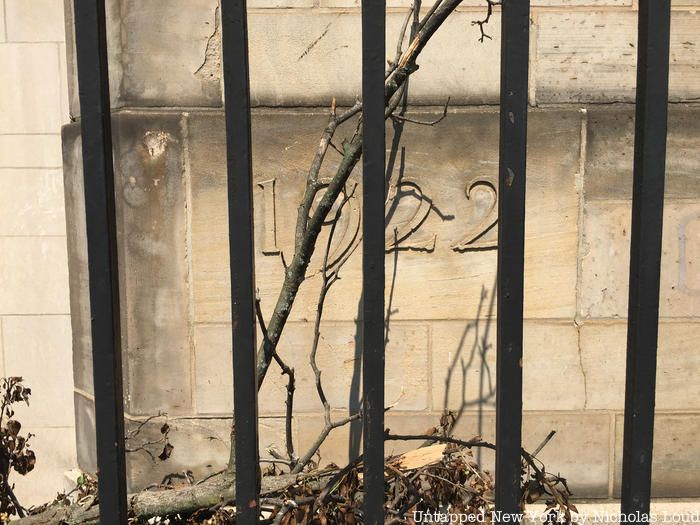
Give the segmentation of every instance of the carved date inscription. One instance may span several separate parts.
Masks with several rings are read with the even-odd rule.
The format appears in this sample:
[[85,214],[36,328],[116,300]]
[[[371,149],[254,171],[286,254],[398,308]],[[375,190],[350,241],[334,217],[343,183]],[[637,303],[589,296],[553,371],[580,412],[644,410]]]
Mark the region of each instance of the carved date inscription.
[[[436,207],[431,198],[425,194],[416,180],[406,178],[390,185],[386,201],[386,251],[409,250],[431,253],[442,244],[457,252],[494,249],[498,246],[493,235],[486,235],[495,228],[498,221],[498,198],[496,182],[488,177],[476,177],[467,182],[461,194],[454,196],[470,208],[469,219],[449,216],[450,226],[456,233],[457,241],[447,239],[441,244],[440,233],[430,230],[429,219],[432,212],[442,220],[447,220]],[[361,241],[361,191],[357,183],[351,182],[348,188],[349,199],[342,210],[342,216],[337,225],[329,257],[329,266],[334,266],[351,254]],[[278,255],[281,250],[278,246],[277,185],[278,181],[270,179],[258,183],[259,194],[255,206],[261,206],[263,224],[259,225],[262,253],[266,255]],[[338,212],[336,204],[324,226],[329,227],[335,219]],[[293,228],[294,224],[281,224],[282,228]],[[323,185],[329,181],[321,181],[322,185],[318,199],[323,194]]]

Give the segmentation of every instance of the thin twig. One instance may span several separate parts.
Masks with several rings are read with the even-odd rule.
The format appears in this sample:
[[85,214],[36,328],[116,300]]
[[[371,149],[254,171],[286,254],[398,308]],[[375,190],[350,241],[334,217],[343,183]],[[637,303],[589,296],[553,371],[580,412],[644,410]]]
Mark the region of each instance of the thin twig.
[[451,98],[449,96],[443,109],[443,113],[437,118],[432,121],[423,121],[400,115],[393,114],[391,118],[398,121],[411,123],[419,125],[428,126],[435,126],[447,117],[449,103]]
[[477,25],[479,28],[481,34],[479,38],[479,42],[483,43],[485,38],[491,40],[493,38],[484,31],[484,26],[489,23],[492,15],[494,6],[502,4],[501,0],[485,0],[487,3],[487,13],[484,19],[476,20],[472,21],[472,25]]

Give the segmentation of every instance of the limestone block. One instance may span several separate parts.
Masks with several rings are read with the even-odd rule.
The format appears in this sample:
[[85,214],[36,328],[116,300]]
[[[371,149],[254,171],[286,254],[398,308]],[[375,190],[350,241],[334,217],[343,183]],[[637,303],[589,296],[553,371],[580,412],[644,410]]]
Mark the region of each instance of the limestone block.
[[[631,219],[631,208],[633,137],[633,115],[629,110],[589,111],[585,173],[584,236],[583,240],[580,315],[584,317],[627,317],[629,257],[629,231]],[[700,155],[696,146],[700,131],[695,108],[681,106],[670,108],[664,219],[664,229],[660,312],[662,316],[675,317],[695,316],[698,309],[699,274],[697,267],[697,229],[700,198],[695,167],[700,160]]]
[[[170,428],[169,439],[174,448],[169,459],[164,462],[158,459],[152,460],[146,452],[140,451],[128,454],[128,483],[130,491],[138,491],[152,483],[159,483],[170,474],[190,470],[197,480],[225,469],[229,457],[231,418],[211,419],[201,419],[168,419]],[[259,445],[261,457],[271,457],[265,450],[272,446],[284,452],[284,418],[259,418]],[[131,441],[133,445],[156,440],[161,438],[160,428],[163,424],[163,418],[157,418],[144,426],[139,435]],[[130,419],[127,423],[127,431],[133,431],[139,422]]]
[[[582,261],[581,295],[580,314],[585,318],[623,318],[627,316],[629,276],[629,254],[631,211],[631,201],[593,201],[586,203],[584,210],[584,247]],[[664,212],[664,225],[662,251],[660,300],[660,317],[695,317],[700,311],[700,265],[696,248],[698,240],[700,219],[700,201],[695,199],[673,200],[666,201]]]
[[[118,92],[119,104],[129,106],[218,106],[221,102],[220,75],[217,68],[207,64],[205,59],[208,55],[220,65],[218,53],[214,59],[214,47],[219,48],[218,22],[215,12],[218,8],[216,0],[161,0],[144,3],[138,0],[120,0],[121,14],[118,19],[122,28],[122,44],[117,67],[122,68],[122,82]],[[210,76],[209,69],[217,73]]]
[[[637,16],[635,12],[606,11],[590,12],[541,12],[538,21],[537,55],[535,67],[537,102],[594,102],[633,101],[636,80],[637,34]],[[700,26],[700,14],[687,11],[674,11],[672,20],[670,90],[670,99],[678,101],[697,99],[699,80],[697,38]]]
[[0,135],[0,156],[3,168],[61,168],[61,139],[59,134],[54,134],[28,135]]
[[315,7],[315,0],[253,0],[247,3],[247,7],[251,9],[280,9],[303,8],[310,8]]
[[0,314],[69,314],[68,272],[65,237],[0,237]]
[[70,409],[72,402],[73,376],[72,371],[70,318],[66,315],[51,315],[49,316],[8,316],[3,318],[3,344],[6,375],[23,377],[25,384],[31,388],[32,393],[29,406],[18,404],[15,410],[18,418],[28,430],[38,426],[53,427],[74,427],[74,415]]
[[[532,0],[531,7],[559,7],[582,6],[612,6],[617,7],[632,6],[632,0]],[[460,9],[470,8],[473,19],[482,18],[486,8],[486,2],[482,0],[464,0],[460,5]],[[320,7],[344,7],[342,8],[360,7],[360,2],[356,0],[320,0]],[[387,0],[387,7],[392,8],[403,7],[408,8],[412,3],[407,0]],[[423,10],[427,10],[433,3],[429,2],[423,5]]]
[[[24,477],[13,472],[10,479],[15,486],[14,491],[16,496],[23,506],[38,506],[54,500],[57,494],[73,488],[65,477],[65,472],[77,467],[75,435],[73,428],[55,427],[34,427],[26,429],[34,434],[31,440],[31,448],[35,451],[37,458],[35,469]],[[25,427],[21,432],[25,432]]]
[[572,492],[578,497],[606,497],[608,493],[608,481],[610,465],[611,415],[600,413],[593,414],[580,412],[547,412],[539,413],[529,412],[524,415],[523,428],[523,446],[529,450],[535,449],[551,430],[557,430],[556,435],[538,456],[550,472],[559,473],[569,481]]
[[533,0],[531,6],[554,7],[587,6],[592,6],[630,7],[633,5],[632,0]]
[[82,393],[76,392],[74,395],[75,417],[76,425],[75,429],[78,465],[83,470],[93,473],[97,471],[97,457],[95,436],[96,436],[94,400],[84,396]]
[[[109,32],[111,55],[110,72],[116,79],[111,82],[116,106],[221,106],[221,82],[220,33],[215,0],[161,0],[145,3],[134,0],[122,0],[119,18],[112,17]],[[360,91],[361,65],[360,12],[311,12],[307,9],[287,9],[274,12],[264,9],[249,13],[249,36],[252,100],[254,105],[326,105],[334,95],[342,103],[352,102]],[[492,17],[492,39],[480,45],[478,28],[470,26],[477,14],[460,12],[452,15],[426,49],[419,63],[423,68],[412,83],[413,99],[418,102],[442,104],[449,95],[455,103],[494,103],[498,99],[499,15]],[[397,36],[405,15],[401,13],[390,13],[387,18],[388,53],[393,53]],[[249,7],[277,7],[278,0],[260,0]],[[309,7],[308,0],[296,0],[283,7]],[[75,55],[72,44],[68,42],[69,64]],[[78,114],[73,95],[72,114]],[[480,75],[466,75],[471,70],[481,71]],[[122,40],[118,39],[120,19]],[[269,39],[270,33],[276,35],[274,42]],[[113,7],[108,6],[109,12],[116,14]]]
[[[634,111],[630,108],[608,107],[604,109],[589,109],[587,113],[587,137],[585,175],[585,197],[587,201],[600,200],[631,200],[634,139]],[[700,111],[692,105],[670,105],[669,112],[665,190],[665,199],[683,199],[700,198],[700,188],[697,183],[697,167],[700,162],[700,152],[696,146],[700,135]]]
[[62,176],[60,170],[0,169],[0,235],[15,236],[39,236],[43,235],[64,236],[66,232],[65,227],[65,216],[63,196]]
[[[531,451],[538,446],[552,429],[558,432],[538,456],[551,472],[559,472],[570,481],[572,490],[578,497],[605,497],[608,493],[609,445],[611,425],[609,416],[605,414],[587,414],[572,412],[528,412],[524,414],[523,429],[523,446]],[[342,465],[346,463],[349,457],[361,452],[361,427],[354,430],[346,426],[333,431],[321,448],[321,466],[331,462]],[[495,413],[491,411],[479,412],[468,411],[463,413],[458,420],[454,434],[457,438],[468,439],[478,435],[493,444],[495,435]],[[388,412],[385,418],[385,426],[395,434],[423,434],[439,423],[440,413],[401,414]],[[315,440],[323,425],[321,416],[300,416],[298,420],[299,444],[301,451],[306,450]],[[476,448],[473,453],[482,468],[493,473],[495,460],[493,450]],[[419,446],[422,441],[388,441],[385,447],[385,454],[398,454]],[[351,438],[360,445],[352,450]]]
[[66,241],[68,252],[70,304],[75,388],[91,395],[94,391],[93,384],[91,342],[91,321],[89,291],[84,187],[82,173],[80,126],[65,126],[63,130],[64,180],[64,189],[66,213]]
[[[122,335],[125,371],[125,391],[128,409],[137,415],[164,411],[174,414],[191,411],[188,268],[186,253],[186,194],[179,116],[151,115],[145,119],[123,114],[114,119],[115,174],[122,313]],[[71,266],[71,278],[76,387],[92,392],[92,374],[89,297],[81,152],[78,126],[64,128],[65,180]]]
[[186,238],[186,192],[179,116],[165,114],[134,117],[127,114],[115,121],[115,184],[118,201],[117,218],[121,243],[119,249],[123,312],[123,340],[128,358],[128,410],[135,414],[147,414],[163,410],[173,414],[191,411],[191,402],[188,273]]
[[38,42],[64,42],[64,36],[63,7],[62,2],[54,0],[5,0],[5,13],[7,29],[7,41]]
[[[652,496],[657,498],[670,497],[677,498],[700,496],[700,451],[697,446],[697,433],[700,423],[698,414],[657,414],[655,422],[652,469]],[[622,451],[624,420],[623,415],[618,415],[616,419],[615,432],[615,450],[614,495],[619,498],[620,491],[622,466]]]
[[[398,322],[390,326],[386,356],[386,397],[388,405],[398,401],[395,411],[428,409],[428,334],[426,325]],[[317,352],[317,363],[328,402],[333,409],[343,409],[359,405],[361,393],[361,350],[357,345],[361,324],[329,322],[321,326],[322,335]],[[202,414],[229,414],[232,410],[231,325],[195,325],[197,409]],[[309,355],[313,338],[313,323],[290,323],[286,328],[278,349],[285,362],[295,370],[295,389],[294,412],[317,412],[323,409],[316,391],[314,374],[309,363]],[[278,367],[273,364],[259,393],[259,411],[266,414],[284,414],[287,378],[282,376]]]
[[[584,324],[581,330],[581,357],[586,379],[587,388],[586,409],[624,410],[626,347],[627,328],[625,323],[602,323],[594,322]],[[656,389],[656,410],[697,410],[700,406],[700,387],[695,379],[700,365],[700,357],[696,353],[699,325],[695,322],[662,322],[659,329]]]
[[55,133],[61,125],[60,105],[60,74],[58,50],[57,45],[52,43],[9,43],[0,47],[0,67],[4,78],[13,80],[0,98],[0,134],[49,133]]
[[[484,409],[494,411],[496,404],[496,322],[487,318],[477,321],[455,321],[435,322],[431,325],[432,393],[432,408],[437,411],[445,408],[456,411]],[[526,321],[524,327],[523,373],[524,377],[523,396],[524,410],[579,410],[585,407],[584,377],[580,362],[577,331],[573,323],[561,323]]]
[[[271,17],[264,14],[250,16],[251,87],[255,104],[292,105],[327,104],[329,99],[334,96],[344,103],[352,102],[360,92],[361,64],[360,16],[358,12],[313,14],[299,10]],[[442,104],[449,96],[455,104],[467,103],[474,104],[495,102],[498,97],[499,28],[500,18],[496,13],[489,28],[493,40],[478,43],[479,30],[470,23],[478,16],[473,12],[457,12],[452,14],[431,40],[418,61],[421,68],[411,79],[411,99],[414,103],[429,104]],[[387,58],[393,58],[397,38],[405,13],[389,13],[387,17]],[[278,38],[273,47],[265,35],[276,34]],[[479,71],[479,75],[469,75],[468,71]]]
[[[105,0],[105,6],[109,76],[111,107],[115,108],[119,106],[120,87],[122,79],[122,67],[119,61],[121,54],[122,39],[121,22],[121,0]],[[65,49],[61,51],[66,57],[66,66],[63,70],[67,86],[67,99],[70,115],[76,118],[80,115],[78,93],[77,69],[75,47],[74,11],[73,0],[63,0],[65,25]]]
[[[174,448],[168,461],[152,460],[145,451],[127,453],[127,479],[130,491],[137,491],[152,483],[159,483],[169,474],[191,470],[196,479],[201,479],[208,475],[219,471],[225,467],[229,457],[231,418],[170,418],[166,421],[170,427],[169,439]],[[77,392],[75,396],[78,461],[81,469],[94,473],[97,467],[95,444],[95,429],[94,402]],[[259,445],[261,457],[270,457],[267,450],[270,446],[284,451],[285,422],[283,418],[260,417],[259,422]],[[160,429],[164,422],[164,418],[156,418],[143,426],[139,435],[129,440],[129,448],[135,448],[149,441],[154,441],[161,438]],[[126,415],[126,433],[133,432],[141,420]],[[161,450],[149,447],[157,456]]]
[[[473,318],[479,307],[482,289],[491,290],[495,282],[495,216],[498,125],[496,112],[457,112],[435,128],[406,127],[389,154],[389,165],[394,177],[403,177],[396,199],[390,204],[387,232],[387,303],[391,299],[393,320]],[[578,197],[574,175],[578,168],[579,116],[576,112],[532,113],[529,167],[525,295],[527,317],[573,318],[575,297]],[[259,113],[253,123],[256,223],[256,272],[263,310],[267,316],[275,304],[283,273],[280,251],[290,260],[297,209],[302,194],[305,174],[325,119],[323,115]],[[196,322],[229,323],[226,188],[223,123],[220,114],[191,114],[188,127],[192,181],[192,223],[194,314]],[[360,210],[358,186],[333,247],[334,256],[352,253],[326,303],[325,319],[348,320],[357,317],[360,288]],[[323,253],[315,253],[307,282],[302,286],[292,316],[293,320],[313,320],[320,281],[317,273]],[[339,158],[332,151],[323,178],[331,175]],[[398,255],[391,250],[395,228],[402,239]]]

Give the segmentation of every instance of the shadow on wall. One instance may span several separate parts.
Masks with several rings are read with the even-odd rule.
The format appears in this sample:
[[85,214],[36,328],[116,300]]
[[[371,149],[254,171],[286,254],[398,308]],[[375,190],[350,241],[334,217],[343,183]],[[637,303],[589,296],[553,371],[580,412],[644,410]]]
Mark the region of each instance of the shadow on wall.
[[[456,428],[467,409],[476,416],[475,434],[484,435],[484,408],[495,408],[495,384],[488,357],[493,348],[490,337],[495,310],[496,281],[491,288],[483,286],[475,313],[465,312],[462,318],[470,319],[465,325],[457,346],[450,354],[452,358],[448,367],[445,371],[444,394],[440,407],[443,412],[451,410],[455,418],[451,428]],[[416,192],[401,185],[404,179],[406,163],[406,148],[400,145],[405,123],[403,119],[394,119],[393,124],[393,136],[386,167],[387,207],[385,223],[388,227],[395,215],[402,197],[409,196],[429,205],[429,211],[434,213],[444,222],[455,220],[453,215],[443,213],[428,195]],[[363,334],[362,330],[363,300],[361,295],[357,306],[354,363],[348,401],[348,414],[359,413],[362,404],[361,395]],[[392,315],[398,311],[393,308],[394,294],[399,267],[399,252],[409,250],[433,251],[431,247],[402,246],[397,229],[392,232],[387,231],[387,237],[393,236],[393,242],[388,244],[387,252],[393,252],[390,282],[386,283],[389,289],[385,318],[385,349],[389,343]],[[362,446],[362,420],[351,421],[348,442],[348,456],[350,461],[360,455]],[[478,367],[478,378],[477,395],[469,397],[469,392],[474,390],[469,383],[473,378],[468,374]],[[477,462],[481,462],[482,449],[476,449],[475,454]],[[428,217],[428,213],[411,231],[417,230]],[[450,399],[451,393],[460,392],[460,400]],[[407,110],[404,103],[402,115]]]

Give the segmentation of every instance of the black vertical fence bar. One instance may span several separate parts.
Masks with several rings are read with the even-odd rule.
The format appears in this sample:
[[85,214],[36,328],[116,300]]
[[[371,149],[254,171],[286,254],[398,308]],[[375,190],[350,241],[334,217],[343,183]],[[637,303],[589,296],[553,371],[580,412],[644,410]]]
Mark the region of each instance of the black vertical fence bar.
[[624,434],[623,464],[621,492],[621,512],[648,514],[650,509],[653,437],[655,398],[659,298],[667,122],[670,20],[671,10],[670,0],[639,0],[637,84],[630,266]]
[[364,522],[371,525],[384,523],[384,309],[385,265],[385,92],[384,88],[385,68],[385,0],[362,0],[362,66],[363,126],[363,437],[364,463]]
[[496,510],[514,515],[520,512],[521,432],[522,414],[522,370],[525,209],[529,38],[529,0],[504,0],[502,4],[500,110],[498,259],[497,374],[496,459],[496,479],[495,494]]
[[74,0],[76,51],[81,115],[80,122],[81,126],[90,298],[93,368],[95,399],[97,461],[99,481],[100,524],[127,524],[123,396],[122,379],[120,317],[114,181],[112,149],[105,12],[104,0]]
[[233,353],[235,449],[237,524],[246,525],[257,523],[259,512],[259,470],[256,354],[255,295],[251,127],[246,0],[221,0],[225,119],[226,126],[228,193]]

